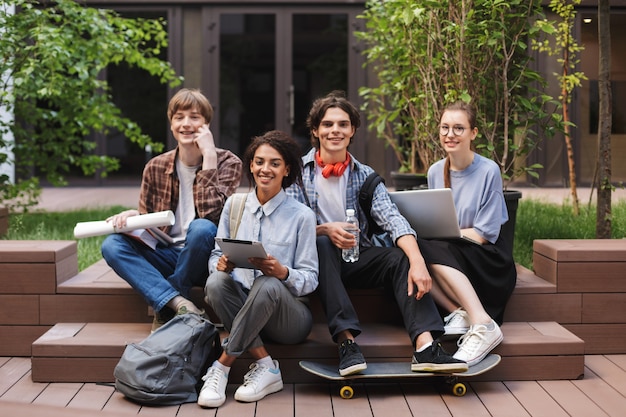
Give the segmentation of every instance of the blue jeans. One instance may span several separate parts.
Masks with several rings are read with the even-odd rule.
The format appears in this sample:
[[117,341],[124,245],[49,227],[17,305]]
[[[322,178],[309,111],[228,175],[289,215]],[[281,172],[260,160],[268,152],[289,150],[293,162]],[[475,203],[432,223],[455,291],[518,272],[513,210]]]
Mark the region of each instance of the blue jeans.
[[208,274],[208,259],[213,248],[217,227],[214,223],[206,219],[195,219],[190,223],[187,233],[185,246],[167,246],[159,244],[154,251],[142,243],[122,234],[111,234],[104,241],[101,248],[102,254],[108,265],[137,291],[155,311],[159,311],[172,299],[179,294],[188,298],[191,287],[196,286],[204,287]]

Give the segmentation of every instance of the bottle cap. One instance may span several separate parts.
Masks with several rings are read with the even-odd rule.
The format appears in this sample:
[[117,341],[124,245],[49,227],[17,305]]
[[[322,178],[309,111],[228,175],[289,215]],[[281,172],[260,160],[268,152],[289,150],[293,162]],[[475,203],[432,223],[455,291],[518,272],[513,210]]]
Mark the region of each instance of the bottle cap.
[[354,209],[347,209],[346,211],[346,215],[349,216],[354,216],[355,212]]

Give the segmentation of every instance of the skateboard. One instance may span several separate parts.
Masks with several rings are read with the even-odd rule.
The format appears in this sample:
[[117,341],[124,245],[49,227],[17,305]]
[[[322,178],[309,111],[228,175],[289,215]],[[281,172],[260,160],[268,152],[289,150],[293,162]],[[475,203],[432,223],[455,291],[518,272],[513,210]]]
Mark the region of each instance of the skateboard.
[[354,393],[351,383],[353,380],[364,379],[403,378],[422,378],[435,377],[444,378],[445,382],[452,386],[452,393],[457,396],[464,396],[467,390],[465,383],[459,381],[458,379],[480,375],[490,370],[499,364],[501,357],[497,354],[489,354],[479,363],[471,367],[465,372],[450,373],[430,372],[415,372],[411,371],[410,363],[406,362],[386,362],[368,363],[367,369],[361,373],[345,376],[341,376],[336,365],[331,365],[310,361],[300,361],[299,364],[301,368],[310,373],[329,380],[341,382],[341,387],[339,393],[341,398],[348,399],[353,397]]

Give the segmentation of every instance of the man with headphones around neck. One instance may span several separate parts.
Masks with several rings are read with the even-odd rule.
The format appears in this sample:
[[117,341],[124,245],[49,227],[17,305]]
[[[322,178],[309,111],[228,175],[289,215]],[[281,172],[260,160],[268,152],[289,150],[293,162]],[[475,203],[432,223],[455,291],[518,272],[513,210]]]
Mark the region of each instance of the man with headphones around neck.
[[[373,196],[371,214],[375,222],[392,236],[395,246],[391,248],[373,246],[367,236],[368,222],[358,203],[359,190],[373,169],[359,162],[347,150],[360,123],[360,116],[357,108],[338,90],[314,102],[307,119],[313,147],[303,158],[303,186],[293,185],[286,192],[312,208],[317,217],[317,243],[320,270],[318,291],[327,319],[330,332],[339,349],[339,373],[344,376],[361,372],[368,367],[355,338],[362,332],[357,315],[345,287],[372,288],[391,287],[404,319],[404,323],[414,348],[411,369],[417,372],[461,372],[467,370],[467,364],[447,353],[435,339],[444,333],[443,322],[430,294],[432,280],[417,243],[416,233],[391,201],[384,183],[378,184]],[[342,261],[341,250],[356,245],[354,236],[343,228],[348,226],[344,221],[345,211],[354,208],[360,223],[360,258],[354,263]]]

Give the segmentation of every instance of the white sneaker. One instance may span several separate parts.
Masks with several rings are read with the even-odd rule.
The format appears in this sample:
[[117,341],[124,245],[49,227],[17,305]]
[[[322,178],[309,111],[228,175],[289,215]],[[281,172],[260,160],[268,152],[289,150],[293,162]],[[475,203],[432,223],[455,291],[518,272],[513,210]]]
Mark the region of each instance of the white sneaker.
[[199,394],[197,403],[202,407],[208,407],[213,408],[221,406],[225,401],[226,397],[225,393],[228,379],[224,372],[216,367],[211,366],[202,378],[204,383]]
[[452,357],[464,361],[470,367],[478,363],[503,340],[503,335],[498,325],[492,319],[492,322],[495,328],[489,332],[485,324],[480,324],[472,325],[467,333],[460,338],[457,343],[459,347],[457,351]]
[[468,332],[470,325],[468,318],[467,312],[461,308],[458,308],[444,318],[444,336],[459,336],[463,335]]
[[278,361],[274,360],[274,369],[261,365],[256,362],[250,365],[250,369],[244,377],[244,383],[236,391],[234,397],[237,401],[246,402],[253,402],[258,401],[268,395],[279,391],[283,389],[283,383]]

